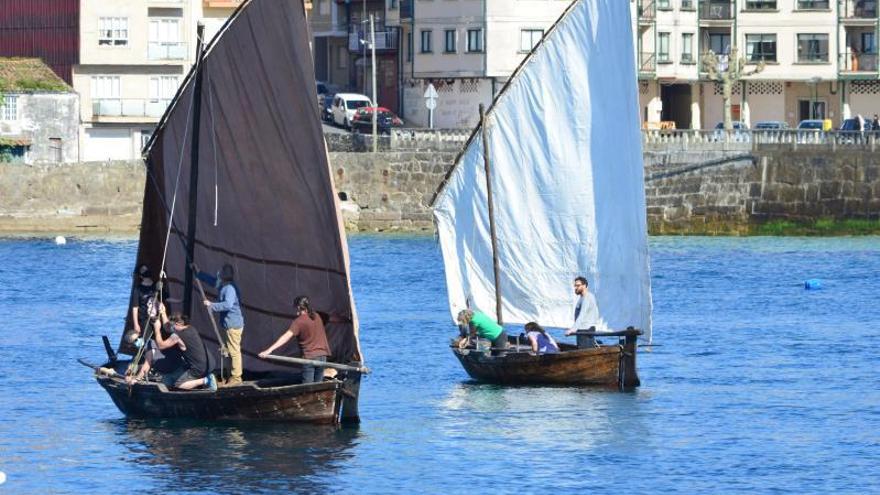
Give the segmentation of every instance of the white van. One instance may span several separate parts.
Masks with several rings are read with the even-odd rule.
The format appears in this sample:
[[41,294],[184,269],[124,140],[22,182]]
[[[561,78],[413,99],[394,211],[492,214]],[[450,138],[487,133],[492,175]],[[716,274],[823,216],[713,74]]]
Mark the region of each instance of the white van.
[[335,124],[343,126],[347,128],[351,128],[351,121],[355,113],[359,108],[366,107],[372,107],[373,105],[370,99],[364,95],[352,93],[337,93],[334,97],[331,107],[332,116]]

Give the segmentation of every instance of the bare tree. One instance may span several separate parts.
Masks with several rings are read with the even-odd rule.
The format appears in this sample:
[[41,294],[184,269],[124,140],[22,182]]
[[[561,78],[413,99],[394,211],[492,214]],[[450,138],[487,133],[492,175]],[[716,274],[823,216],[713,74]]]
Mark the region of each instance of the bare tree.
[[716,54],[711,50],[703,56],[702,65],[710,80],[718,82],[722,85],[722,95],[724,107],[724,128],[728,131],[732,129],[732,121],[731,102],[733,85],[743,78],[762,72],[765,67],[765,63],[762,59],[752,70],[745,71],[746,59],[738,57],[738,50],[735,46],[731,48],[729,56]]

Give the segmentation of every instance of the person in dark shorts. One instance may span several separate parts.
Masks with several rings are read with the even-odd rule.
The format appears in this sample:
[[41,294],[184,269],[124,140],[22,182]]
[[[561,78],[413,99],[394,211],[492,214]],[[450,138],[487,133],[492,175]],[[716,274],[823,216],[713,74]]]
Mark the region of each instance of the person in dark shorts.
[[[296,310],[296,317],[286,331],[268,348],[258,355],[263,358],[270,354],[276,349],[287,343],[291,338],[296,337],[304,358],[316,361],[326,362],[327,358],[331,355],[326,333],[322,319],[311,307],[308,297],[304,296],[297,296],[294,301],[294,306]],[[323,366],[303,365],[303,384],[323,381],[324,370]]]
[[[190,325],[187,317],[179,313],[172,314],[170,318],[167,317],[164,306],[159,306],[159,315],[163,325],[170,325],[171,332],[168,338],[164,338],[162,330],[155,331],[156,345],[161,352],[167,353],[174,349],[180,351],[181,363],[178,368],[166,374],[163,381],[168,385],[179,389],[188,390],[203,386],[213,391],[217,390],[216,380],[211,372],[211,359],[209,353],[196,328]],[[141,369],[135,377],[130,377],[130,382],[144,377],[152,365],[145,362]]]

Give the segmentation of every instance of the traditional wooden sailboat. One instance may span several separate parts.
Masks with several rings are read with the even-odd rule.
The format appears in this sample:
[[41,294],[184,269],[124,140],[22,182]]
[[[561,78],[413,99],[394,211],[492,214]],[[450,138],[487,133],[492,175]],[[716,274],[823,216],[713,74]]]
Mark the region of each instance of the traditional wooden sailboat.
[[548,327],[567,328],[573,325],[574,315],[570,284],[577,275],[586,276],[597,299],[601,317],[614,332],[578,329],[584,343],[597,336],[616,342],[598,347],[562,344],[560,354],[535,355],[511,338],[512,348],[502,353],[453,346],[453,352],[473,379],[498,383],[603,385],[627,388],[640,385],[636,367],[637,336],[644,334],[651,338],[651,305],[643,167],[629,3],[616,0],[575,0],[513,74],[477,127],[432,201],[445,268],[450,310],[454,318],[461,309],[474,308],[491,315],[493,307],[499,323],[522,324],[533,321]]
[[[356,314],[350,288],[347,246],[320,123],[314,103],[314,77],[304,5],[299,1],[245,0],[206,48],[199,43],[197,61],[166,112],[145,151],[147,174],[137,265],[146,264],[156,275],[164,270],[171,308],[188,315],[212,354],[219,358],[220,336],[212,317],[201,304],[203,289],[193,274],[193,265],[214,271],[227,262],[234,267],[245,320],[243,338],[244,384],[217,390],[176,391],[154,380],[127,385],[123,377],[131,361],[118,359],[104,338],[110,360],[96,369],[96,379],[123,413],[130,416],[303,421],[329,423],[357,421],[359,388],[363,359],[359,344]],[[301,384],[295,368],[258,358],[257,354],[275,341],[295,317],[292,299],[305,294],[325,319],[335,377],[319,383]],[[278,354],[298,355],[297,344],[292,342]],[[119,352],[133,354],[136,350],[123,339]],[[217,296],[214,288],[207,288],[208,295]],[[133,328],[129,314],[126,328]]]

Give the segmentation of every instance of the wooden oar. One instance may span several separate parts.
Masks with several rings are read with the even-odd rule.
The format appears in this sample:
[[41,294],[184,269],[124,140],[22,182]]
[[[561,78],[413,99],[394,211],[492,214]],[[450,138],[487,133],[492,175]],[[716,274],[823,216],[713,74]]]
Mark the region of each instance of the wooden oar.
[[317,367],[333,368],[342,371],[352,371],[367,374],[371,373],[370,369],[366,367],[359,367],[336,363],[330,362],[318,361],[309,359],[288,357],[269,354],[262,359],[271,360],[290,364],[307,365],[311,365]]

